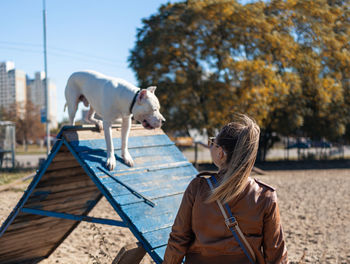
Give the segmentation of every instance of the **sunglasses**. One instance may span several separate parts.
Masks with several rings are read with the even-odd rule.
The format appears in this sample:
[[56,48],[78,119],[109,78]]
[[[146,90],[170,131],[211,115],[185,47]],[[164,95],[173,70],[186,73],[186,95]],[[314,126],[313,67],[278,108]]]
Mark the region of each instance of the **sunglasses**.
[[211,148],[214,144],[216,147],[220,147],[215,141],[216,137],[209,137],[208,140],[208,147]]

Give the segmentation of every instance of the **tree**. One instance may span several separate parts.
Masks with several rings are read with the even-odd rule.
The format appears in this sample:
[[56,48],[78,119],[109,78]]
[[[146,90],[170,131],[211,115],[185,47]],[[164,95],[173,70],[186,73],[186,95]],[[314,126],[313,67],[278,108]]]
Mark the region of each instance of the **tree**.
[[[336,138],[345,133],[345,126],[349,121],[344,113],[350,109],[345,97],[350,95],[343,84],[349,70],[348,41],[349,31],[347,15],[343,9],[350,4],[345,1],[328,2],[321,0],[313,1],[301,0],[258,2],[242,5],[233,0],[211,1],[192,1],[163,5],[159,9],[158,13],[143,21],[143,27],[138,30],[136,44],[129,58],[130,65],[135,71],[141,86],[156,84],[161,88],[157,90],[161,101],[167,121],[165,128],[168,131],[182,131],[186,133],[192,128],[213,133],[213,129],[218,128],[229,121],[233,112],[245,112],[256,119],[261,128],[260,158],[264,160],[268,149],[273,145],[275,133],[289,135],[302,131],[306,136]],[[342,52],[337,52],[332,49],[334,45]],[[335,65],[341,56],[341,63]],[[330,121],[332,126],[324,125]]]
[[19,131],[23,139],[23,142],[28,142],[29,139],[34,140],[38,138],[43,138],[45,134],[44,123],[43,125],[40,121],[40,109],[36,106],[30,101],[27,101],[27,103],[19,109],[19,113],[24,113],[23,115],[21,114],[18,115],[16,124]]
[[312,138],[319,139],[323,137],[334,140],[345,134],[346,123],[349,123],[349,100],[346,100],[347,95],[345,81],[349,73],[350,60],[349,59],[349,43],[350,25],[348,17],[349,13],[349,2],[345,1],[332,1],[319,0],[315,1],[297,1],[290,6],[292,15],[293,25],[292,29],[295,35],[296,42],[298,43],[298,53],[300,54],[296,59],[293,67],[298,73],[301,78],[301,84],[303,92],[304,110],[304,124],[302,128],[306,135]]
[[30,140],[35,140],[39,138],[43,138],[45,135],[44,125],[40,121],[40,112],[39,108],[34,105],[30,100],[25,104],[13,104],[6,110],[2,108],[2,114],[1,119],[16,122],[16,139],[22,143],[26,148],[26,143]]

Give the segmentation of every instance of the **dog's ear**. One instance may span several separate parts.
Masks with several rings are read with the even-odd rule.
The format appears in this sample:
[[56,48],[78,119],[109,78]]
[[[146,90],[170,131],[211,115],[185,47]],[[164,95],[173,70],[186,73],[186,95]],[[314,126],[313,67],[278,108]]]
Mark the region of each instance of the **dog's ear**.
[[142,100],[146,98],[147,98],[147,90],[146,89],[142,89],[140,92],[140,93],[137,100],[138,103],[141,103]]
[[147,88],[148,91],[154,94],[157,87],[155,86],[151,86]]

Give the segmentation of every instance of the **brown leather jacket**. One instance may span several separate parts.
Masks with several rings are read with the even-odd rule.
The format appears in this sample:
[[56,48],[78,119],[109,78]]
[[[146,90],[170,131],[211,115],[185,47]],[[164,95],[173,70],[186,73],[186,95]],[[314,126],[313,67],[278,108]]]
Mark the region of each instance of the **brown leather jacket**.
[[[182,262],[184,256],[187,264],[229,264],[227,263],[243,264],[250,263],[231,232],[226,226],[224,222],[224,218],[217,203],[204,203],[210,191],[207,181],[201,177],[197,177],[190,183],[185,192],[171,232],[164,258],[163,264],[177,264]],[[255,254],[258,263],[287,263],[287,252],[285,244],[275,190],[271,187],[255,179],[248,178],[248,182],[243,192],[233,201],[228,203],[230,208],[247,240],[250,244]],[[218,180],[221,176],[216,174]]]

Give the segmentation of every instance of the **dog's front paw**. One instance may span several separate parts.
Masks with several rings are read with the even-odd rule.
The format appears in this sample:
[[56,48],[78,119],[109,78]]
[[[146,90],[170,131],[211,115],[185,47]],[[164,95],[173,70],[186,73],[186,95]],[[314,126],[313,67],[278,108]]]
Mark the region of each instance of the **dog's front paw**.
[[114,170],[115,166],[116,168],[116,160],[113,154],[112,156],[111,156],[107,159],[107,163],[106,164],[107,168],[111,171]]
[[131,167],[135,166],[134,165],[134,162],[130,154],[128,153],[126,153],[122,155],[122,159],[123,158],[125,164]]

